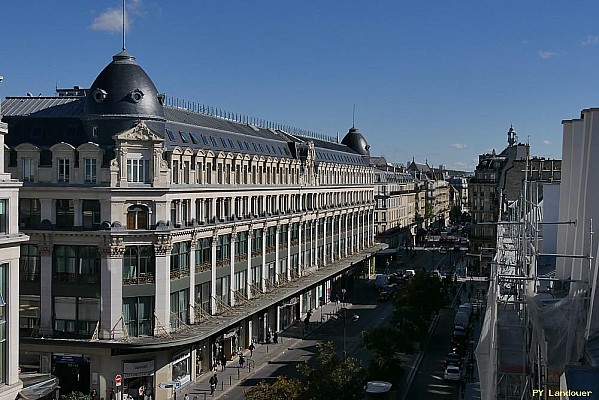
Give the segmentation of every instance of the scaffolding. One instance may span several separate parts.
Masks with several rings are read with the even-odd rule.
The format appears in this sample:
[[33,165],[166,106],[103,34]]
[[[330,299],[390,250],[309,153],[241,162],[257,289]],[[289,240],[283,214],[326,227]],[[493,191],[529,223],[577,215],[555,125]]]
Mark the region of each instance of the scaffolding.
[[591,253],[593,240],[592,219],[589,226],[586,254],[549,254],[542,251],[543,240],[541,227],[545,224],[575,224],[571,221],[555,222],[543,222],[542,199],[525,177],[520,199],[509,204],[504,215],[500,215],[497,224],[497,244],[491,270],[486,312],[480,339],[475,352],[478,364],[482,399],[517,400],[532,399],[532,389],[544,390],[542,396],[535,395],[535,399],[548,399],[548,389],[559,390],[559,379],[566,365],[578,363],[583,354],[587,327],[586,321],[592,283],[590,279],[572,280],[559,280],[555,278],[555,264],[544,262],[548,259],[566,258],[573,262],[583,263],[588,261],[590,270],[593,260]]

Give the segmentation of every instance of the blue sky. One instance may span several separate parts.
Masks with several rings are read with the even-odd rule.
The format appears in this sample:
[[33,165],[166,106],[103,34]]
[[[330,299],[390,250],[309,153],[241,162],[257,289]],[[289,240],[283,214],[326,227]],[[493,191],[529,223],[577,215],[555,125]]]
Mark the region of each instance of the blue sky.
[[[338,131],[342,137],[352,125],[352,107],[356,106],[355,121],[371,146],[372,155],[383,155],[391,162],[404,162],[411,159],[454,169],[473,170],[479,153],[505,148],[508,128],[513,124],[522,142],[530,141],[533,155],[561,158],[561,120],[579,117],[582,108],[599,106],[599,81],[596,77],[599,64],[599,2],[514,0],[497,2],[449,1],[364,1],[342,0],[266,1],[258,0],[182,1],[128,0],[126,46],[153,80],[159,91],[178,97],[335,136]],[[121,1],[62,0],[58,1],[12,1],[3,3],[0,52],[1,98],[29,93],[52,95],[55,87],[88,86],[121,48]]]

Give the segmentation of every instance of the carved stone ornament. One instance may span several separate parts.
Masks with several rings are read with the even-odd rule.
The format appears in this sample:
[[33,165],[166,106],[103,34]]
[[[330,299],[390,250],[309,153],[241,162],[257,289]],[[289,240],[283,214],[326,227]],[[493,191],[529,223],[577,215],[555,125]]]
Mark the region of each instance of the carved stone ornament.
[[156,238],[156,243],[154,243],[154,247],[155,255],[158,256],[164,256],[170,253],[171,249],[171,239],[170,235],[157,235]]
[[141,121],[132,128],[124,131],[112,137],[118,141],[165,141],[162,137],[155,132],[148,128],[144,121]]
[[122,258],[125,251],[125,247],[124,242],[122,237],[114,237],[104,236],[104,244],[99,248],[101,255],[110,258]]

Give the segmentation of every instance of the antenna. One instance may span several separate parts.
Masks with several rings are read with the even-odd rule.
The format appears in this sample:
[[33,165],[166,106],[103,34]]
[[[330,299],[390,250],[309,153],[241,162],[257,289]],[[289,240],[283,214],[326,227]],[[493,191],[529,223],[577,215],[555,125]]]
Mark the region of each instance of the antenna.
[[356,127],[355,126],[355,102],[353,105],[352,123],[352,128]]
[[125,20],[126,16],[125,5],[125,0],[123,0],[122,5],[122,49],[123,51],[126,49],[125,42]]

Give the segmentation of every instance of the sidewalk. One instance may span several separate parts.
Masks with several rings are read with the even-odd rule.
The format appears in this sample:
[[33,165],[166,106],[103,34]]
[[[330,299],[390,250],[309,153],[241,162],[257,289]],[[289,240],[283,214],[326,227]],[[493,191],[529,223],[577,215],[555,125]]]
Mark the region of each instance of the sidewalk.
[[184,395],[188,394],[191,400],[217,399],[222,398],[233,388],[253,376],[254,372],[266,364],[275,360],[291,348],[295,346],[325,324],[341,308],[342,304],[331,302],[313,311],[310,326],[307,330],[303,321],[298,321],[279,334],[278,343],[262,344],[255,343],[255,350],[250,358],[250,351],[245,348],[244,353],[246,360],[244,368],[240,368],[237,356],[227,362],[227,367],[223,372],[219,366],[217,373],[218,384],[214,395],[210,395],[209,379],[213,374],[208,372],[202,375],[198,381],[188,384],[177,391],[177,398],[182,399]]

